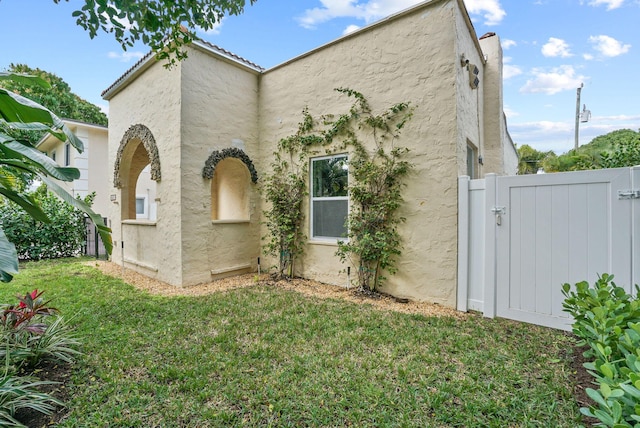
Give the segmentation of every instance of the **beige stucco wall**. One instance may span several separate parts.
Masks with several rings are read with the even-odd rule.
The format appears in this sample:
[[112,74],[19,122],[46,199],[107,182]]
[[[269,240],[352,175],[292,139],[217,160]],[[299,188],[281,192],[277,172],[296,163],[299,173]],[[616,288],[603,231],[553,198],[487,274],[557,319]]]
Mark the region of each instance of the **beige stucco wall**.
[[[181,247],[182,225],[180,220],[181,204],[181,125],[181,89],[180,80],[182,63],[168,71],[161,63],[151,60],[149,68],[134,79],[128,79],[126,87],[110,97],[109,158],[109,173],[110,193],[116,195],[116,202],[111,204],[110,215],[113,239],[115,243],[112,258],[117,263],[122,263],[121,241],[124,235],[124,258],[128,267],[175,285],[182,285]],[[143,124],[153,133],[158,149],[162,176],[156,187],[157,221],[150,224],[144,221],[126,220],[126,233],[122,233],[121,215],[122,191],[113,186],[113,170],[117,152],[122,138],[126,131],[134,124]]]
[[485,166],[484,173],[491,173],[513,175],[517,172],[517,152],[508,133],[506,121],[503,111],[503,81],[502,77],[503,65],[503,54],[500,42],[500,38],[496,35],[488,35],[478,40],[487,59],[484,69],[485,76],[484,83],[490,96],[484,97],[485,123],[485,145],[483,153]]
[[[259,170],[267,169],[276,141],[295,132],[301,117],[300,112],[307,105],[312,115],[345,112],[351,101],[332,90],[337,87],[348,87],[362,92],[378,112],[397,102],[409,101],[416,107],[413,118],[406,127],[398,144],[408,147],[415,166],[405,191],[405,204],[399,213],[408,219],[400,228],[404,246],[403,253],[398,263],[399,272],[388,280],[386,291],[395,295],[455,306],[457,202],[457,176],[459,172],[459,126],[455,88],[460,69],[454,32],[458,12],[456,1],[435,1],[422,8],[416,9],[381,25],[375,25],[264,73],[260,90],[260,133],[262,143]],[[310,241],[299,267],[303,276],[339,285],[346,285],[345,268],[334,254],[337,246]]]
[[[394,295],[455,306],[457,262],[457,176],[466,174],[467,140],[474,144],[486,163],[479,173],[504,172],[512,162],[510,148],[494,151],[495,139],[508,138],[501,103],[484,102],[488,98],[501,98],[500,69],[496,68],[495,52],[489,54],[487,64],[461,0],[434,0],[372,25],[260,74],[254,69],[197,44],[189,49],[189,58],[169,71],[156,63],[136,68],[115,90],[110,90],[109,169],[110,191],[118,200],[110,205],[114,241],[114,261],[121,261],[120,240],[124,236],[126,266],[175,285],[190,285],[256,268],[256,258],[261,255],[263,269],[276,262],[260,251],[260,236],[267,232],[261,223],[264,204],[255,185],[249,185],[248,216],[243,213],[238,220],[212,220],[212,180],[201,177],[205,162],[212,152],[231,147],[241,148],[252,159],[261,178],[268,171],[278,140],[296,132],[304,107],[314,116],[345,112],[354,101],[334,91],[335,87],[347,87],[364,93],[376,114],[399,102],[409,102],[415,107],[414,116],[405,128],[398,144],[409,148],[414,167],[404,192],[405,202],[399,214],[408,220],[399,229],[404,246],[397,264],[398,273],[389,278],[384,290]],[[134,124],[143,124],[153,132],[159,150],[162,178],[156,188],[157,222],[127,221],[121,226],[120,213],[121,192],[113,187],[113,166],[122,135]],[[296,272],[301,276],[339,285],[346,285],[346,266],[335,256],[336,244],[309,240]],[[480,87],[471,89],[466,65],[461,63],[462,56],[480,69]],[[305,199],[306,233],[309,237],[309,202]]]
[[[483,101],[485,93],[490,93],[485,86],[484,59],[483,54],[479,49],[475,32],[470,31],[468,17],[460,8],[455,8],[455,34],[456,40],[455,53],[451,60],[455,63],[456,88],[455,86],[457,129],[456,139],[457,145],[457,175],[467,175],[467,147],[469,143],[476,147],[478,155],[482,156],[485,150],[484,127],[483,119],[484,115]],[[470,85],[471,76],[470,71],[475,65],[479,70],[478,78],[481,82],[474,90]],[[484,172],[483,166],[474,161],[478,171],[478,177],[482,176]]]
[[245,68],[199,49],[189,49],[189,58],[183,63],[181,76],[182,96],[181,114],[182,118],[180,162],[181,209],[179,213],[182,223],[182,280],[185,285],[207,282],[216,277],[247,270],[247,266],[256,266],[260,243],[260,227],[259,194],[255,184],[249,184],[249,218],[239,214],[242,219],[236,222],[228,220],[212,221],[211,180],[201,177],[205,162],[212,152],[231,147],[241,148],[252,160],[258,156],[258,73]]

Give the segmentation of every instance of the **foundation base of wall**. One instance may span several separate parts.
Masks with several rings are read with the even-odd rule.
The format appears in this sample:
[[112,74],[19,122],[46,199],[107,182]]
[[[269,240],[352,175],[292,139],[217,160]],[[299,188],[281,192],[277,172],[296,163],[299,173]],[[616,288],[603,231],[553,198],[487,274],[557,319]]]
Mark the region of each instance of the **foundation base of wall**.
[[211,276],[212,280],[222,279],[228,277],[244,274],[252,272],[252,268],[251,264],[245,264],[222,269],[211,270]]
[[154,272],[158,272],[158,268],[149,264],[131,259],[125,258],[124,261],[125,263],[134,265]]

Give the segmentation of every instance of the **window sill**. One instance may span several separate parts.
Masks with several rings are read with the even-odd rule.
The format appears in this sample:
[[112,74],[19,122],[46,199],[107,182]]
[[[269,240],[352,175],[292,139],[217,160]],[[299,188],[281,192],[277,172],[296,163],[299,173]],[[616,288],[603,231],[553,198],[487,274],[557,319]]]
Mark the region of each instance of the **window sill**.
[[156,221],[142,220],[136,220],[131,219],[127,220],[124,220],[120,223],[129,225],[148,226],[156,226]]
[[[310,240],[307,241],[307,244],[312,245],[328,246],[337,247],[339,241],[337,238],[335,240],[331,239],[331,240],[327,239],[327,240],[314,239]],[[344,240],[340,240],[341,241],[346,241]]]
[[213,224],[249,224],[251,220],[247,219],[226,219],[222,220],[211,220],[212,225]]

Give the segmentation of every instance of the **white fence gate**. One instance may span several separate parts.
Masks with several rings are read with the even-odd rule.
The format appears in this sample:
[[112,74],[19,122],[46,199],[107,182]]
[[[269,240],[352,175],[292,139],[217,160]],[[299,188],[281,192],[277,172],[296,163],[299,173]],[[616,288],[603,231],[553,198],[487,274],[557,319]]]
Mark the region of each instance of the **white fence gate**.
[[498,176],[491,174],[480,180],[459,179],[458,310],[479,310],[489,317],[497,316],[570,331],[571,319],[562,310],[561,284],[586,280],[593,283],[601,273],[615,274],[615,283],[631,292],[633,284],[640,284],[640,167],[563,173],[517,176]]

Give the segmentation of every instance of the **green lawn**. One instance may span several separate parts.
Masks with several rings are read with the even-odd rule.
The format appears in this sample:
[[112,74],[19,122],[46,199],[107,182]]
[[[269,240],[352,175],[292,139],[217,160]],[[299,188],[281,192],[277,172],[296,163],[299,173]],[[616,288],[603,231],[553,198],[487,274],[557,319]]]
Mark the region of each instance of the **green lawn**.
[[580,416],[572,394],[573,377],[567,354],[572,352],[572,340],[561,332],[503,320],[489,320],[478,316],[463,320],[383,312],[370,307],[341,301],[315,299],[265,284],[202,297],[161,297],[148,295],[77,261],[27,263],[13,281],[0,287],[0,302],[14,301],[14,295],[41,288],[76,329],[83,344],[83,355],[74,367],[70,416],[59,426],[82,427],[347,426],[469,427],[575,427]]

